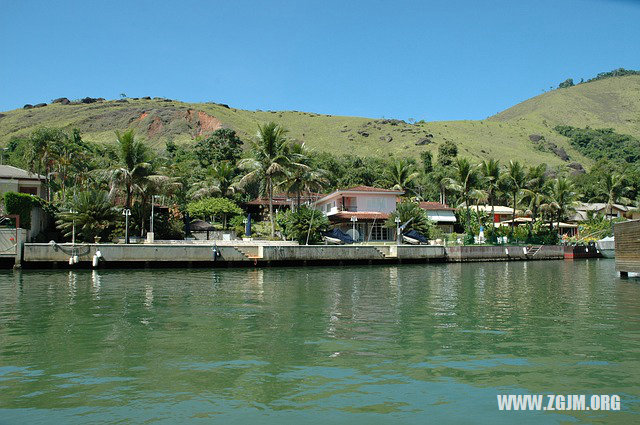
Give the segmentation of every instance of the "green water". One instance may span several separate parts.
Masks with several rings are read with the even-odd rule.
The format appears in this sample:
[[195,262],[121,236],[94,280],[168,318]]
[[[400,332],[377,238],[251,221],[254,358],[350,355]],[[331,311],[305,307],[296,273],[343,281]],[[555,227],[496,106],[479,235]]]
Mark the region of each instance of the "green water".
[[[308,268],[73,271],[0,272],[0,423],[253,423],[267,424],[508,423],[638,423],[640,419],[640,283],[637,279],[621,280],[616,275],[611,260]],[[621,412],[499,412],[495,395],[525,393],[589,394],[619,394],[623,400]]]

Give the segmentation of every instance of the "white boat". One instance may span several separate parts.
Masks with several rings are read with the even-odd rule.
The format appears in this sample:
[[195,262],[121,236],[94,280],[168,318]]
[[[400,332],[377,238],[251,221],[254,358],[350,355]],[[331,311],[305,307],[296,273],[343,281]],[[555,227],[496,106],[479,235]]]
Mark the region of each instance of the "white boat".
[[403,235],[402,238],[404,243],[415,245],[419,245],[420,243],[421,242],[416,239]]
[[327,244],[340,245],[345,243],[343,241],[339,239],[326,236],[324,236],[325,243]]
[[601,239],[596,242],[596,245],[601,254],[606,258],[615,258],[615,241],[614,237],[606,237]]

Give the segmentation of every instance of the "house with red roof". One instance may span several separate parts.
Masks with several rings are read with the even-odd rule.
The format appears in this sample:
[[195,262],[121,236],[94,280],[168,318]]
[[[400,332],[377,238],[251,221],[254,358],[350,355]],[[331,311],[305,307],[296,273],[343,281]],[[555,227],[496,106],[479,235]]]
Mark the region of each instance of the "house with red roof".
[[404,191],[378,188],[367,186],[357,186],[347,189],[337,190],[318,199],[313,205],[327,216],[333,226],[339,228],[344,232],[350,235],[354,240],[362,242],[375,241],[389,241],[394,240],[396,231],[392,228],[385,228],[384,223],[396,209],[397,196],[404,195]]
[[451,208],[445,204],[438,202],[420,202],[419,207],[426,211],[428,218],[446,233],[452,233],[454,224],[456,223],[455,208]]

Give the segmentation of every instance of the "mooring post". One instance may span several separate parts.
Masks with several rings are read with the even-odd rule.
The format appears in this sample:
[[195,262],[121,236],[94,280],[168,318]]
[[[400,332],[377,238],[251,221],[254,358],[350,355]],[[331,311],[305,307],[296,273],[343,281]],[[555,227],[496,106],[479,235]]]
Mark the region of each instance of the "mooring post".
[[21,229],[17,227],[16,232],[16,239],[15,244],[16,242],[15,262],[13,268],[16,269],[20,269],[23,256],[23,252],[24,240]]

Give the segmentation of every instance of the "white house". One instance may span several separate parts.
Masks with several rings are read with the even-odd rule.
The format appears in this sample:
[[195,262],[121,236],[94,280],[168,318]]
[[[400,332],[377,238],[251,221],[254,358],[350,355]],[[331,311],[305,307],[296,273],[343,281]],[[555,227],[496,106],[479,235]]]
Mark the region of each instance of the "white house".
[[578,203],[575,208],[575,213],[570,219],[571,222],[578,222],[587,221],[590,212],[595,215],[600,214],[604,215],[607,219],[611,219],[624,217],[626,213],[633,209],[633,207],[617,204],[612,204],[610,208],[607,203]]
[[[0,198],[4,201],[4,193],[11,192],[25,193],[44,198],[46,196],[45,177],[19,168],[8,165],[0,165]],[[27,233],[27,239],[29,240],[40,233],[47,225],[46,215],[40,207],[33,207],[31,214],[31,228]],[[5,214],[4,209],[4,202],[2,202],[2,214]]]
[[420,202],[419,207],[426,211],[428,218],[446,233],[453,233],[453,226],[457,220],[455,214],[455,208],[448,207],[448,206],[439,202]]
[[389,241],[395,239],[395,230],[384,227],[385,222],[396,208],[397,197],[405,193],[403,191],[384,189],[366,186],[357,186],[352,188],[335,191],[318,199],[313,205],[327,216],[332,224],[351,236],[356,241]]

